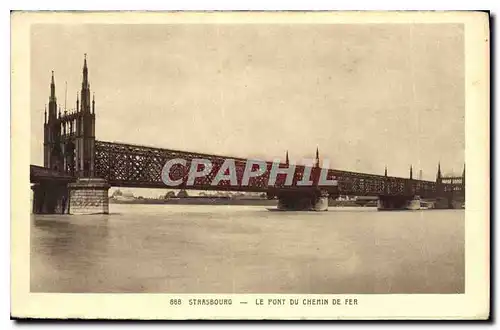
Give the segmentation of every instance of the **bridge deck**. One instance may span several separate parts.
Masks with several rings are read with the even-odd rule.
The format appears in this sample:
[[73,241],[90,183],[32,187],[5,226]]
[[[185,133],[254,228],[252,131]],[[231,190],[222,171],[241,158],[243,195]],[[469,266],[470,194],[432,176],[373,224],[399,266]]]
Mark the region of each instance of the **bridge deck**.
[[53,182],[64,182],[68,183],[77,180],[72,175],[62,172],[57,171],[47,168],[40,166],[34,165],[30,165],[30,183]]

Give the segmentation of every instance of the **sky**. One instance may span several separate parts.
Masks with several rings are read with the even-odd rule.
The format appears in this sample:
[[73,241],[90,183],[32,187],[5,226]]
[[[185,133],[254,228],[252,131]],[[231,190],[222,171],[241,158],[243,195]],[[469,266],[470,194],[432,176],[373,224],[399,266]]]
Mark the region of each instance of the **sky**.
[[321,158],[328,158],[331,168],[381,174],[387,165],[389,175],[407,177],[412,164],[415,177],[422,169],[423,179],[434,180],[439,161],[443,172],[462,174],[465,144],[464,55],[463,26],[458,24],[248,24],[94,25],[70,24],[64,25],[33,25],[31,32],[31,164],[43,164],[43,112],[49,96],[51,70],[55,71],[56,93],[60,107],[75,108],[76,96],[81,87],[83,58],[87,54],[91,92],[96,94],[96,139],[248,158],[253,157],[271,160],[289,153],[291,162],[300,162],[304,158],[313,158],[318,146]]

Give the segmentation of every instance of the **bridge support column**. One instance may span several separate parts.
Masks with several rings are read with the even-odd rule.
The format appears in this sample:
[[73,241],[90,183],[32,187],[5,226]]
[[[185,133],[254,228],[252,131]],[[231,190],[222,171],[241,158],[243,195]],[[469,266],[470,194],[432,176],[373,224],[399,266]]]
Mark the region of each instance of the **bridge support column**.
[[328,201],[329,195],[327,191],[322,191],[314,198],[313,203],[312,211],[327,211],[328,209]]
[[416,196],[379,196],[378,205],[378,210],[384,211],[395,210],[419,210],[421,207],[420,202],[420,198]]
[[278,210],[295,211],[328,211],[328,191],[320,191],[322,192],[311,193],[307,193],[291,192],[283,193],[278,196]]
[[68,186],[64,183],[43,183],[39,183],[33,184],[31,188],[33,192],[32,209],[32,213],[37,214],[68,214]]
[[76,182],[69,185],[70,193],[70,205],[69,210],[71,214],[109,214],[109,204],[108,191],[110,187],[106,180],[98,178],[79,178]]
[[449,196],[441,197],[436,198],[435,204],[434,204],[436,209],[462,209],[465,202],[465,198],[454,198],[454,196],[450,195]]
[[452,208],[451,201],[449,198],[445,197],[437,197],[435,203],[435,208],[438,209],[448,209]]

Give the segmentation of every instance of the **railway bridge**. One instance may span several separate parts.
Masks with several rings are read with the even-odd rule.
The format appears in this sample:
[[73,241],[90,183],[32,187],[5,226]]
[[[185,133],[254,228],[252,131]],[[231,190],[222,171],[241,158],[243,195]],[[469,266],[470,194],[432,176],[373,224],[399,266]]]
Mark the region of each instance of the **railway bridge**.
[[433,200],[438,208],[451,208],[465,203],[465,167],[461,177],[443,177],[439,164],[435,181],[415,180],[411,166],[407,178],[389,176],[386,167],[384,175],[360,173],[329,168],[327,164],[321,163],[318,148],[314,160],[309,164],[298,165],[289,163],[287,152],[285,162],[259,160],[143,146],[114,142],[98,141],[95,137],[95,98],[91,99],[87,60],[85,55],[81,90],[74,110],[61,110],[57,103],[54,73],[51,78],[49,102],[44,114],[44,166],[30,165],[30,179],[33,191],[33,213],[67,213],[76,214],[109,213],[108,192],[110,187],[166,188],[172,181],[180,189],[257,192],[265,192],[269,198],[278,198],[278,208],[292,210],[327,210],[328,198],[343,195],[378,197],[379,209],[411,209],[422,199]]

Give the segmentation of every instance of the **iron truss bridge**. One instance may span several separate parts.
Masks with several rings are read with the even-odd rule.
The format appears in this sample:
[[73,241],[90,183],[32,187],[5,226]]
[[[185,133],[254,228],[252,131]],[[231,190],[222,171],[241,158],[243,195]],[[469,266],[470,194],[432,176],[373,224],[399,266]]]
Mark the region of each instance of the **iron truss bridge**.
[[[322,169],[318,167],[310,167],[310,179],[314,183],[309,186],[296,185],[303,177],[306,167],[302,165],[296,165],[295,173],[291,185],[285,185],[286,174],[278,174],[274,185],[268,186],[272,162],[266,162],[267,170],[263,175],[249,178],[248,184],[242,184],[245,167],[248,160],[241,158],[197,153],[111,142],[95,141],[95,155],[94,176],[106,179],[111,186],[122,187],[169,188],[162,180],[162,170],[167,161],[175,159],[186,159],[186,165],[174,165],[169,173],[173,181],[179,179],[181,183],[177,186],[170,188],[183,189],[208,190],[224,190],[254,192],[275,192],[289,190],[319,189],[324,190],[333,195],[378,196],[382,195],[391,196],[409,196],[418,195],[424,198],[431,198],[436,196],[436,182],[426,181],[404,178],[328,169],[326,179],[336,181],[335,185],[322,186],[318,179]],[[188,174],[191,161],[198,158],[207,159],[212,163],[212,168],[206,176],[195,178],[192,184],[188,184]],[[230,180],[222,180],[215,185],[211,184],[226,159],[234,159],[235,164],[237,184],[231,184]],[[280,164],[280,168],[287,168],[288,164]]]

